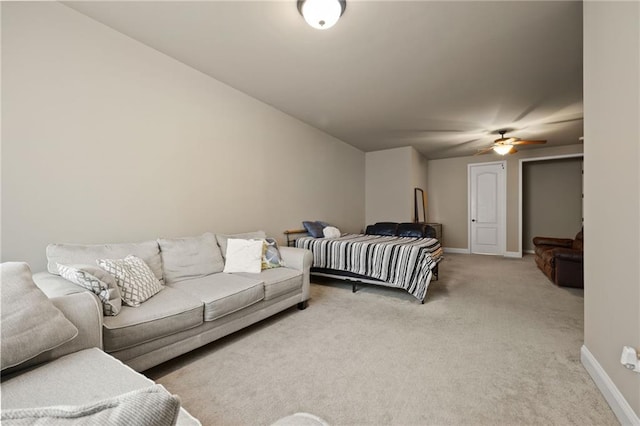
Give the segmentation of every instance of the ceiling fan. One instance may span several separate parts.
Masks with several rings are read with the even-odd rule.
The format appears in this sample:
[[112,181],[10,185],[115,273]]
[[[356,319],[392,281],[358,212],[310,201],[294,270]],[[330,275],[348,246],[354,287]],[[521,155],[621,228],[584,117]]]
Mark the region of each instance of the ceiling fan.
[[485,154],[493,150],[497,153],[501,155],[512,154],[517,152],[515,145],[545,144],[547,140],[522,140],[518,138],[512,137],[506,138],[505,136],[506,130],[502,130],[498,132],[501,136],[498,140],[497,138],[492,145],[486,148],[479,150],[475,155]]

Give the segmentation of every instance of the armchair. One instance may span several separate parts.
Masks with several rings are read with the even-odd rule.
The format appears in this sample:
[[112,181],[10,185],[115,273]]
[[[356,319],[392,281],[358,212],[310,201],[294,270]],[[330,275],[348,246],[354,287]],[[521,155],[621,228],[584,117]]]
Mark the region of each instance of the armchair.
[[535,246],[535,261],[537,265],[551,281],[560,286],[583,288],[584,284],[583,271],[583,229],[573,239],[546,237],[536,237],[532,240]]

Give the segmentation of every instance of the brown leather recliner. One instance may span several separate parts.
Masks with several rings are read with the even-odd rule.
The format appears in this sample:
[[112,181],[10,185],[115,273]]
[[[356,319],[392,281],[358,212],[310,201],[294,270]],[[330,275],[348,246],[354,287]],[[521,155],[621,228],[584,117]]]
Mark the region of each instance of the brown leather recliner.
[[535,261],[538,266],[552,282],[559,286],[563,286],[580,288],[584,288],[583,257],[583,230],[581,230],[574,239],[546,237],[536,237],[532,240],[535,246]]

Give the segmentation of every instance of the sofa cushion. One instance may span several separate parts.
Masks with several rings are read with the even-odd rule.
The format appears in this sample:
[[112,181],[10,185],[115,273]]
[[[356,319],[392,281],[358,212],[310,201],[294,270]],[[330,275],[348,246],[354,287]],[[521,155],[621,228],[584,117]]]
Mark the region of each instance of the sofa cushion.
[[61,276],[71,282],[96,294],[102,303],[104,315],[111,316],[115,316],[120,312],[122,303],[121,295],[114,277],[96,265],[64,265],[58,264],[58,268]]
[[258,302],[264,299],[264,286],[262,280],[244,277],[234,274],[230,274],[220,273],[201,278],[183,281],[172,285],[171,287],[188,293],[195,297],[199,298],[204,304],[204,321],[212,321]]
[[180,409],[180,401],[178,397],[170,394],[160,385],[154,385],[136,390],[114,397],[90,404],[80,405],[63,405],[44,407],[2,410],[1,418],[3,425],[52,424],[72,425],[107,424],[130,424],[140,426],[171,426],[175,425]]
[[119,315],[114,317],[105,317],[103,325],[103,338],[105,351],[111,352],[127,348],[142,343],[179,332],[202,324],[203,312],[203,305],[199,298],[167,286],[165,288],[138,308],[123,306]]
[[100,267],[115,277],[123,302],[132,307],[137,307],[144,302],[162,290],[163,286],[143,260],[135,256],[131,255],[121,259],[98,259],[97,262]]
[[[153,385],[153,382],[116,359],[97,348],[92,348],[79,351],[56,359],[24,373],[2,381],[2,409],[15,409],[61,405],[72,405],[89,404]],[[182,425],[199,423],[182,408],[177,423]]]
[[169,239],[158,239],[161,254],[164,280],[167,285],[184,280],[205,276],[222,271],[224,267],[224,261],[219,247],[215,235],[211,233],[206,233],[197,237],[192,237]]
[[302,288],[303,280],[303,273],[300,271],[284,267],[280,268],[264,270],[258,274],[242,273],[233,274],[256,280],[264,281],[264,289],[265,295],[264,300],[269,300],[274,299],[282,295]]
[[76,244],[51,244],[47,246],[46,251],[48,262],[47,268],[50,273],[59,275],[57,264],[96,264],[96,260],[105,258],[114,259],[123,258],[129,255],[134,255],[144,260],[159,280],[163,281],[162,261],[158,244],[156,240],[137,243],[107,244],[90,245]]
[[31,271],[27,263],[21,262],[8,262],[0,264],[1,300],[0,305],[1,317],[0,321],[1,333],[1,370],[18,365],[44,352],[57,347],[75,338],[78,333],[77,329],[33,282]]
[[252,232],[243,233],[235,234],[216,234],[216,237],[218,244],[220,247],[223,258],[226,258],[227,240],[231,238],[238,239],[265,239],[266,235],[264,231],[254,231]]

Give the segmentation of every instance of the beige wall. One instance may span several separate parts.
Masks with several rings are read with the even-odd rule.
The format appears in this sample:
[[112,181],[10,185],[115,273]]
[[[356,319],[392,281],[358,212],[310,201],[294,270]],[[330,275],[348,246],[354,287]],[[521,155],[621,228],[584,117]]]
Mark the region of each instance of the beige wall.
[[640,418],[640,375],[623,368],[619,361],[623,345],[640,348],[640,137],[640,2],[596,2],[586,1],[584,7],[584,75],[585,163],[585,346],[601,366],[634,411]]
[[427,161],[425,157],[412,147],[398,148],[365,153],[366,162],[365,193],[365,210],[366,224],[384,221],[407,222],[412,222],[414,218],[414,188],[419,187],[426,191],[427,179]]
[[45,268],[45,246],[51,242],[102,243],[199,234],[205,231],[234,232],[260,228],[282,240],[282,230],[300,227],[302,220],[326,220],[349,232],[360,231],[364,218],[364,153],[80,14],[57,2],[15,3],[2,2],[2,260],[26,260],[38,271]]
[[580,229],[582,225],[582,158],[568,158],[553,160],[523,162],[523,251],[530,251],[534,249],[532,239],[536,236],[552,236],[564,238],[572,238]]
[[429,221],[443,223],[443,239],[446,243],[446,248],[468,249],[468,189],[467,164],[507,160],[507,252],[519,252],[519,160],[523,158],[531,158],[582,153],[583,146],[577,144],[563,146],[522,150],[517,153],[503,157],[492,153],[486,155],[433,160],[428,160],[427,175],[427,192],[429,196]]

